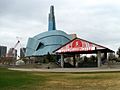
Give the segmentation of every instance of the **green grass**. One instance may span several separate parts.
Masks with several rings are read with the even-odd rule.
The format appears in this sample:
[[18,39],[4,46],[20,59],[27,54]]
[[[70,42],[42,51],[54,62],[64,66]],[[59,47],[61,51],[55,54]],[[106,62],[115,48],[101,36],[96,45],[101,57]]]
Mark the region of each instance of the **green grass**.
[[45,80],[44,76],[38,75],[40,76],[36,75],[31,74],[33,73],[26,72],[12,71],[8,70],[4,68],[0,68],[0,90],[28,90],[29,89],[34,90],[32,89],[37,87],[31,86],[35,84],[36,85],[41,85],[42,86],[43,85]]
[[40,72],[30,72],[12,71],[4,68],[0,68],[0,90],[120,90],[120,72],[109,72],[85,73],[58,73]]

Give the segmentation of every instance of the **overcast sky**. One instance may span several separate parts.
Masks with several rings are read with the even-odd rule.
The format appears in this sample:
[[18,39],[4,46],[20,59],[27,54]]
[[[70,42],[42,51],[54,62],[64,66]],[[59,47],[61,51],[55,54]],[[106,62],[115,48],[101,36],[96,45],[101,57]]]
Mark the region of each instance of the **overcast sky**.
[[54,5],[55,6],[55,10],[56,26],[58,30],[62,30],[69,34],[72,33],[76,33],[79,38],[85,39],[101,45],[103,45],[111,49],[116,50],[117,50],[120,45],[120,0],[0,0],[0,45],[8,46],[9,47],[13,47],[17,41],[16,37],[20,37],[22,46],[26,47],[27,41],[29,37],[32,37],[42,32],[44,32],[48,30],[48,16],[50,5]]

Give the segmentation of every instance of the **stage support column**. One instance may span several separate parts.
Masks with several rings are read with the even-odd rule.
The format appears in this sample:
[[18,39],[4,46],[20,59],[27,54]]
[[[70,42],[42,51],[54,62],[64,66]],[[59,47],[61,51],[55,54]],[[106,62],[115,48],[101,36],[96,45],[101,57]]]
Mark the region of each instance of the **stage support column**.
[[108,68],[111,68],[109,57],[109,53],[107,53],[107,64]]
[[75,53],[73,56],[73,66],[76,67],[76,62]]
[[107,59],[107,52],[104,52],[104,55],[106,61]]
[[64,56],[65,55],[61,54],[61,67],[64,68]]
[[98,64],[98,68],[102,67],[101,66],[101,52],[99,50],[97,54]]

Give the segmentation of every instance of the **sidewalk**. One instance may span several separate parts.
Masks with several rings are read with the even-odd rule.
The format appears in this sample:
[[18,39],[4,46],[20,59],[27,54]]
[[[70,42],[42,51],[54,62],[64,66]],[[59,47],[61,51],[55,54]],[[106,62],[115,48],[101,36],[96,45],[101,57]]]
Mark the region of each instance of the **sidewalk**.
[[22,68],[7,68],[10,70],[14,70],[23,71],[27,71],[40,72],[102,72],[115,71],[120,71],[120,68],[61,68],[47,69],[40,69],[32,68],[34,69],[29,68],[31,69],[28,69],[24,68],[26,69]]

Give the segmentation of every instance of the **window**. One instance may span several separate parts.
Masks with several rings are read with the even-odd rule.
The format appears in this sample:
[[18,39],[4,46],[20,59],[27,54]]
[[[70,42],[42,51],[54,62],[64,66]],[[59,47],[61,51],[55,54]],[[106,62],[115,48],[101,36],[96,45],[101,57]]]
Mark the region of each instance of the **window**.
[[36,50],[36,51],[44,47],[44,44],[40,42]]

